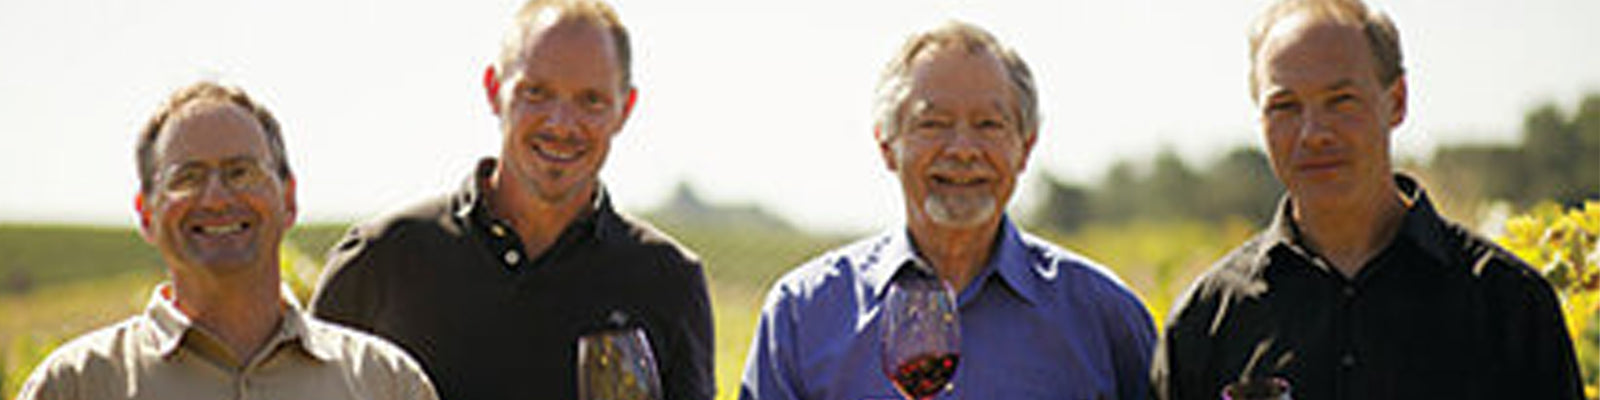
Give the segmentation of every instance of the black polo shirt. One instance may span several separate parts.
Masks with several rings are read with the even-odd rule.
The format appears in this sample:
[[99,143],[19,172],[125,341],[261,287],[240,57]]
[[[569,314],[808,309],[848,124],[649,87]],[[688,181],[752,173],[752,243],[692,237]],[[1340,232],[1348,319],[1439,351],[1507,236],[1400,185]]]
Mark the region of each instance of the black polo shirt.
[[1537,272],[1505,250],[1438,215],[1422,189],[1409,176],[1397,175],[1398,184],[1411,203],[1395,239],[1349,280],[1304,245],[1291,217],[1291,203],[1286,197],[1272,225],[1221,260],[1195,283],[1173,314],[1153,361],[1152,384],[1160,399],[1218,399],[1224,385],[1244,377],[1281,377],[1290,383],[1293,399],[1580,399],[1578,368],[1555,293]]
[[401,345],[420,361],[444,399],[576,399],[576,346],[578,336],[604,327],[611,314],[622,312],[645,329],[655,353],[666,399],[709,399],[714,395],[712,318],[702,266],[696,256],[647,224],[615,212],[602,188],[597,190],[592,210],[574,220],[544,254],[528,255],[510,225],[490,214],[481,187],[497,165],[494,159],[484,159],[461,190],[353,228],[331,253],[313,303],[314,315],[376,333]]

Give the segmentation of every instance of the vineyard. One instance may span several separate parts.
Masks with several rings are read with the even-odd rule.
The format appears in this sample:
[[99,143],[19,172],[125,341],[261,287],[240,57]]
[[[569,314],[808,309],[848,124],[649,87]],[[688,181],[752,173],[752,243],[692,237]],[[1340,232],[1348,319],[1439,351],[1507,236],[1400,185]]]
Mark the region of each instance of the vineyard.
[[[0,225],[0,326],[0,392],[11,397],[36,363],[64,340],[137,312],[148,298],[150,288],[164,276],[158,257],[131,229]],[[735,399],[746,352],[766,287],[789,268],[856,236],[820,235],[785,228],[697,224],[658,219],[658,225],[698,252],[707,263],[716,321],[717,348],[716,370],[721,399]],[[1222,254],[1254,232],[1252,221],[1232,219],[1221,221],[1129,221],[1088,225],[1071,233],[1037,232],[1047,239],[1110,265],[1144,300],[1159,324],[1165,320],[1166,311],[1192,278]],[[1596,370],[1600,363],[1600,274],[1597,238],[1600,234],[1600,203],[1590,201],[1580,209],[1564,209],[1548,203],[1507,218],[1501,227],[1491,227],[1499,242],[1542,271],[1563,298],[1568,326],[1578,350],[1589,398],[1596,398]],[[301,297],[308,295],[320,270],[321,256],[343,231],[344,225],[306,225],[293,230],[283,252],[285,282]]]

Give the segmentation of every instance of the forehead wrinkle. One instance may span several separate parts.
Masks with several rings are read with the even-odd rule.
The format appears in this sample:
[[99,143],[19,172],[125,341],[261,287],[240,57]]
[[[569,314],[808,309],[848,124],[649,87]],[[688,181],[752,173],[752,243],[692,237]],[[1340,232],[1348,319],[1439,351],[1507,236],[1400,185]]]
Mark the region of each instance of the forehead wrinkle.
[[1354,80],[1350,78],[1346,77],[1347,78],[1342,78],[1326,87],[1326,90],[1332,91],[1345,89],[1355,87],[1356,85]]
[[1017,107],[1009,107],[1004,98],[991,99],[989,103],[992,108],[980,111],[993,112],[1009,117],[1013,114],[1020,116],[1020,109]]

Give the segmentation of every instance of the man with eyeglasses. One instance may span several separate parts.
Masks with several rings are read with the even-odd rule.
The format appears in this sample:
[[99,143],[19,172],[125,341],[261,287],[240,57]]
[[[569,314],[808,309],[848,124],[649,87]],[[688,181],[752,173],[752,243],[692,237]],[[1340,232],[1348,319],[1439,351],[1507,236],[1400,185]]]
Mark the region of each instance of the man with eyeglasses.
[[325,322],[306,314],[280,283],[279,246],[296,213],[294,183],[277,123],[271,113],[237,89],[204,81],[176,91],[142,130],[135,148],[141,188],[135,199],[142,237],[158,249],[171,281],[156,286],[144,313],[78,338],[55,350],[23,386],[19,399],[212,399],[235,398],[292,399],[436,399],[433,387],[416,362],[396,346],[376,337]]

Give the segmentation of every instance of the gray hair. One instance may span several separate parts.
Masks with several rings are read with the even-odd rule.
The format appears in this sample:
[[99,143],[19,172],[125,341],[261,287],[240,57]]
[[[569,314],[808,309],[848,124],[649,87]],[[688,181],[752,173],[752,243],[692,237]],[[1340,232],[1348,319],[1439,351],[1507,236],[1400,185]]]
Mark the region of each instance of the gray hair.
[[1031,72],[1026,62],[1012,49],[1000,43],[991,33],[976,25],[959,21],[949,21],[936,27],[911,35],[880,75],[875,97],[875,115],[877,127],[881,130],[882,140],[886,140],[899,134],[900,115],[910,91],[912,62],[921,54],[934,46],[958,45],[974,53],[982,51],[992,54],[1003,63],[1013,86],[1018,105],[1015,116],[1024,135],[1029,138],[1037,134],[1039,122],[1036,88]]

